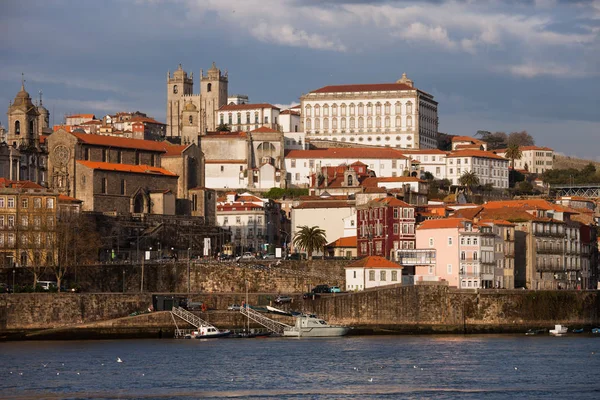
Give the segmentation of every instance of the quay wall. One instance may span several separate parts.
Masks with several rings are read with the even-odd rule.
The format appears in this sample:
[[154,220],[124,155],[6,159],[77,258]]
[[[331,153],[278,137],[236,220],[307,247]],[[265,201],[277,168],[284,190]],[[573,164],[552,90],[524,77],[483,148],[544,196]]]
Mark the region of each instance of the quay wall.
[[[600,326],[600,299],[598,291],[458,290],[442,285],[428,285],[406,286],[397,285],[363,292],[324,295],[319,298],[303,300],[300,295],[295,295],[292,303],[281,307],[316,314],[332,323],[356,327],[355,333],[452,333],[523,332],[530,328],[550,328],[559,323],[572,327],[585,327]],[[152,300],[150,293],[138,294],[97,293],[93,294],[32,293],[28,294],[0,294],[0,338],[15,334],[32,333],[43,330],[55,330],[56,336],[65,338],[77,332],[93,332],[93,337],[114,336],[154,336],[159,332],[172,332],[174,325],[169,313],[155,312],[128,318],[131,313],[147,310]],[[240,313],[225,311],[228,304],[240,304],[246,296],[243,292],[230,293],[195,293],[190,296],[194,301],[202,301],[208,305],[209,312],[197,314],[221,328],[241,328],[246,320]],[[248,293],[249,304],[270,305],[276,293]]]

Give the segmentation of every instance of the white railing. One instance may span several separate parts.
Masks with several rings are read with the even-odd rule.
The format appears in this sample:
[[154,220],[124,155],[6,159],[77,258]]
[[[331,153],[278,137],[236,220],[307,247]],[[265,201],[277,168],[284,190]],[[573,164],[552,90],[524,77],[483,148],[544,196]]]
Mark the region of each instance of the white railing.
[[268,330],[277,334],[282,334],[286,328],[291,328],[291,326],[271,319],[252,309],[247,306],[245,306],[240,309],[241,314],[245,315],[250,319],[268,329]]

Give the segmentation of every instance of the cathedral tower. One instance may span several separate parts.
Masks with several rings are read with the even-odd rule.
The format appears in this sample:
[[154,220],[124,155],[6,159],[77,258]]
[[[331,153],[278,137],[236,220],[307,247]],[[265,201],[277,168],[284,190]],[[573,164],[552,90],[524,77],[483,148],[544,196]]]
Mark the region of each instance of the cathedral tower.
[[201,95],[203,120],[200,125],[200,131],[203,136],[208,131],[215,131],[217,126],[217,112],[219,108],[227,103],[228,89],[228,75],[226,71],[223,76],[213,61],[212,67],[207,71],[207,75],[203,75],[203,71],[201,69]]
[[172,75],[169,70],[167,74],[167,103],[166,122],[167,126],[166,137],[180,137],[182,124],[180,120],[184,105],[184,96],[191,96],[193,93],[193,74],[188,75],[182,68],[181,64],[179,64],[178,68]]
[[24,87],[24,82],[22,82],[21,90],[16,95],[13,101],[10,105],[7,113],[8,119],[8,128],[7,143],[18,147],[23,146],[27,147],[36,146],[38,137],[38,119],[40,115],[36,107],[33,103],[29,94]]
[[181,144],[192,144],[190,143],[198,144],[199,126],[199,113],[196,106],[190,101],[185,104],[182,114],[181,123],[182,123],[181,130]]

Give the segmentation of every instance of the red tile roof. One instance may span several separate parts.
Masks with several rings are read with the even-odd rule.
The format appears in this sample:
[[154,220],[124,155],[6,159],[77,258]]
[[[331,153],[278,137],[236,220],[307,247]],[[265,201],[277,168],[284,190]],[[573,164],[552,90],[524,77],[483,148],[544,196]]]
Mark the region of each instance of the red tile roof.
[[69,115],[65,117],[68,118],[84,118],[88,120],[91,120],[95,118],[95,115],[93,114],[72,114],[74,115]]
[[403,149],[399,152],[406,154],[428,154],[426,155],[433,154],[437,154],[444,155],[448,154],[448,151],[444,151],[439,149]]
[[83,201],[69,196],[63,195],[65,194],[61,194],[58,196],[58,200],[59,202],[70,203],[83,203]]
[[353,236],[349,237],[345,237],[339,238],[333,242],[328,244],[327,247],[349,247],[356,248],[357,246],[357,236]]
[[461,144],[454,146],[455,150],[465,150],[470,149],[477,150],[481,150],[481,144]]
[[409,207],[414,207],[407,203],[392,196],[386,196],[388,197],[374,199],[369,203],[374,204],[383,204],[388,206]]
[[385,182],[393,183],[416,182],[426,182],[416,177],[370,177],[361,182],[361,186],[366,187],[379,187],[378,183],[387,183]]
[[364,92],[387,91],[411,90],[416,90],[416,88],[410,86],[402,83],[381,83],[377,84],[361,84],[339,85],[333,85],[322,87],[309,93],[329,93],[352,92]]
[[96,120],[89,120],[89,121],[81,123],[79,124],[82,125],[102,125],[102,121]]
[[230,104],[221,106],[218,111],[233,111],[244,110],[261,109],[266,108],[279,110],[279,108],[271,104],[267,103],[260,103],[256,104]]
[[154,175],[160,175],[177,177],[177,175],[163,168],[150,166],[146,165],[138,165],[124,164],[101,162],[88,161],[82,160],[77,160],[77,163],[92,169],[98,170],[113,171],[134,173]]
[[322,200],[318,201],[305,201],[298,205],[292,208],[299,209],[307,209],[340,208],[347,208],[354,207],[354,204],[347,201],[327,201]]
[[80,142],[91,145],[103,146],[108,147],[127,148],[161,152],[166,152],[166,147],[171,145],[167,142],[162,142],[147,140],[125,138],[102,135],[80,133],[76,132],[70,132],[73,136],[77,137]]
[[219,132],[207,132],[207,134],[202,138],[203,140],[208,139],[217,139],[221,138],[225,139],[233,137],[245,138],[247,137],[247,133],[243,131],[236,131],[232,132],[226,131],[221,131]]
[[544,210],[553,210],[558,212],[571,213],[578,213],[576,210],[553,203],[547,201],[543,199],[525,199],[523,200],[492,201],[485,204],[483,207],[487,209],[500,208],[512,208],[510,207],[523,208],[535,209]]
[[418,226],[417,230],[432,229],[451,229],[462,228],[465,221],[469,220],[462,218],[448,218],[446,219],[440,219],[428,220],[424,221]]
[[357,159],[407,159],[400,151],[389,148],[384,148],[366,147],[364,148],[332,148],[308,150],[290,150],[285,154],[285,158],[308,159],[334,158]]
[[4,177],[0,177],[0,188],[16,188],[43,189],[42,186],[34,182],[27,180],[10,180]]
[[367,269],[378,268],[389,268],[400,269],[404,268],[401,265],[388,260],[386,258],[378,256],[369,256],[362,259],[356,261],[350,264],[345,266],[344,268],[363,268]]
[[165,147],[165,149],[166,153],[162,156],[165,157],[174,157],[181,156],[182,152],[191,145],[170,145]]
[[285,111],[280,112],[280,115],[293,115],[300,116],[300,113],[296,111],[293,111],[289,109],[287,110],[283,110]]
[[137,116],[130,119],[130,122],[138,122],[154,124],[163,125],[167,125],[163,123],[152,118],[139,116]]
[[279,133],[279,131],[266,127],[262,126],[264,127],[261,127],[251,131],[251,133]]
[[508,221],[499,219],[482,219],[477,222],[480,224],[491,224],[505,226],[514,226],[516,225]]
[[459,151],[454,151],[447,155],[447,158],[462,157],[472,157],[489,158],[507,161],[509,161],[505,158],[500,156],[489,151],[477,150],[457,150]]

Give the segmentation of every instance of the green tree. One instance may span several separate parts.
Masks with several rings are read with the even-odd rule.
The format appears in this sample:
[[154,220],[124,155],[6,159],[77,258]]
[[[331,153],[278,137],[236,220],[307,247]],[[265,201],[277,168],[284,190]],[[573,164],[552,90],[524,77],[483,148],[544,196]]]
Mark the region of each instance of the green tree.
[[300,226],[298,231],[295,235],[293,241],[294,246],[301,249],[306,251],[308,255],[308,259],[312,261],[312,255],[315,250],[319,250],[323,248],[327,243],[325,230],[322,229],[317,226],[310,227],[306,226]]
[[518,146],[532,146],[536,144],[532,136],[526,131],[522,131],[520,132],[513,132],[508,135],[507,141],[508,145],[516,144]]
[[522,155],[522,151],[520,149],[518,144],[512,144],[511,143],[507,149],[505,157],[511,160],[511,169],[515,170],[514,169],[514,163],[515,159],[521,159]]
[[459,179],[459,183],[467,188],[468,193],[471,194],[472,192],[472,188],[479,185],[479,179],[475,172],[473,171],[465,171],[461,176]]
[[424,179],[428,181],[433,181],[435,178],[431,172],[427,171],[425,171],[423,175]]
[[229,125],[222,123],[218,125],[216,129],[217,132],[230,132],[231,130],[229,126]]

